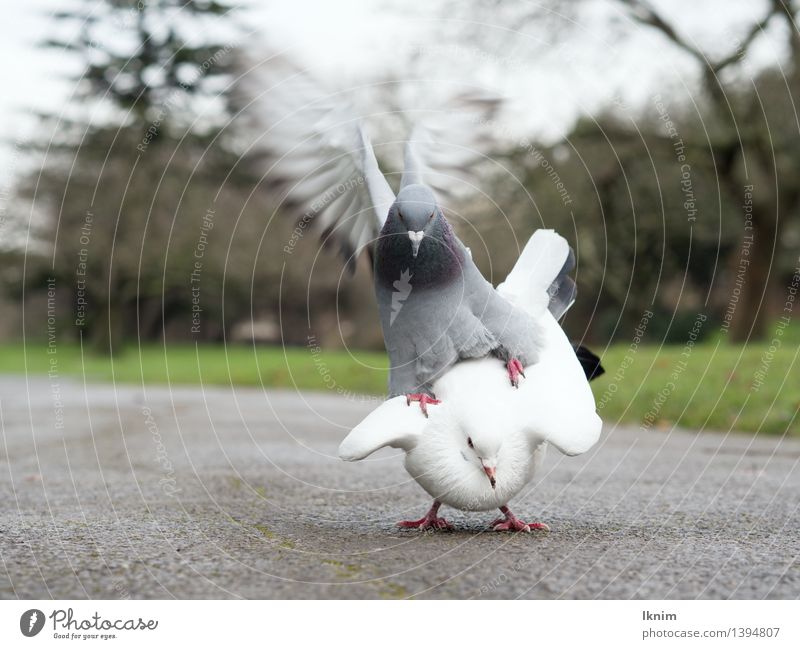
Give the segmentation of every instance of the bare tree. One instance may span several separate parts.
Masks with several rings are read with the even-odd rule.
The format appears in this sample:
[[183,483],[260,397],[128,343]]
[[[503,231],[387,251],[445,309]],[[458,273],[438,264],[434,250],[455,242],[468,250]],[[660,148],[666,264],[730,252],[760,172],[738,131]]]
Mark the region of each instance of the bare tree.
[[[609,6],[616,6],[630,21],[612,21],[608,29],[629,31],[631,23],[660,34],[672,47],[691,56],[698,70],[699,95],[691,108],[698,111],[704,128],[692,127],[684,114],[681,136],[694,167],[711,165],[720,196],[716,204],[723,211],[726,242],[734,237],[740,244],[721,246],[719,252],[732,272],[717,274],[708,292],[717,307],[727,300],[740,276],[739,269],[745,267],[744,279],[736,289],[738,300],[730,326],[731,339],[740,341],[764,336],[771,315],[770,302],[777,296],[782,270],[776,263],[787,229],[800,208],[800,121],[796,109],[800,92],[800,36],[796,24],[799,0],[765,0],[762,14],[739,35],[727,52],[717,53],[686,35],[681,25],[685,12],[681,16],[665,2],[657,6],[647,0],[608,0]],[[531,6],[476,2],[459,5],[477,24],[473,37],[488,49],[503,48],[497,38],[507,38],[506,31],[493,26],[519,30],[522,25],[547,36],[548,48],[554,39],[564,44],[577,37],[572,27],[584,3],[561,0],[544,0]],[[578,124],[568,138],[571,147],[579,139],[594,138],[603,147],[610,141],[634,145],[642,140],[672,148],[661,124],[644,115],[634,129],[628,119],[613,120],[601,114],[602,128],[582,129]],[[746,58],[768,29],[782,23],[789,53],[786,67],[763,70],[748,80],[745,69]],[[617,181],[625,183],[624,171],[611,155],[606,170],[609,175],[594,179],[602,200]],[[746,223],[742,210],[744,200],[751,201]],[[459,11],[457,6],[446,2],[448,12]],[[602,211],[613,219],[608,203]],[[535,38],[529,48],[543,47]],[[636,203],[643,196],[632,194],[630,199]],[[532,49],[526,56],[534,59],[537,53]],[[621,278],[609,276],[611,282]]]
[[769,0],[762,18],[751,25],[729,53],[713,56],[681,33],[673,18],[658,10],[648,0],[616,0],[634,21],[658,32],[677,48],[690,55],[699,67],[701,88],[707,99],[715,127],[712,136],[688,143],[692,148],[705,148],[712,157],[723,191],[729,194],[731,205],[742,205],[746,185],[756,185],[752,194],[752,225],[742,229],[741,244],[731,263],[734,269],[744,258],[748,261],[740,298],[731,326],[732,339],[740,341],[763,336],[768,322],[770,289],[778,274],[773,264],[783,228],[800,207],[800,185],[795,164],[783,163],[776,149],[790,146],[796,150],[800,126],[795,119],[791,142],[777,141],[758,95],[758,87],[743,101],[738,72],[751,48],[772,21],[785,21],[790,57],[783,98],[794,106],[800,83],[800,37],[795,22],[798,9],[794,0]]

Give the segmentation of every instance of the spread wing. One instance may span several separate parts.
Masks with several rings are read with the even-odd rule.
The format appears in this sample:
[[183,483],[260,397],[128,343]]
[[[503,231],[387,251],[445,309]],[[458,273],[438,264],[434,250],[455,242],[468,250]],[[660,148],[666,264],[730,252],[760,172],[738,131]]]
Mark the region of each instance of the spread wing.
[[601,433],[602,423],[596,412],[595,400],[583,370],[567,337],[551,312],[545,310],[541,318],[543,337],[543,348],[538,362],[525,368],[526,376],[513,396],[520,405],[516,411],[521,418],[522,425],[534,438],[547,441],[567,455],[577,455],[585,452],[597,442]]
[[[502,98],[483,89],[471,88],[447,95],[440,101],[430,100],[422,105],[430,108],[419,108],[419,103],[411,115],[414,124],[405,147],[404,169],[400,187],[415,183],[428,184],[438,195],[451,196],[462,196],[474,190],[480,164],[487,160],[486,155],[491,148],[493,137],[490,126],[502,104]],[[426,91],[426,97],[430,97],[434,92]]]
[[244,110],[262,127],[261,135],[253,145],[254,156],[263,169],[264,182],[280,193],[283,205],[294,211],[301,223],[315,222],[322,230],[323,239],[328,243],[335,242],[352,269],[358,254],[377,237],[395,197],[379,168],[372,145],[356,111],[337,93],[327,93],[308,74],[279,57],[272,57],[256,67],[243,83],[257,86],[248,90],[253,99]]
[[339,446],[339,457],[346,461],[354,461],[363,459],[379,449],[388,446],[409,451],[415,446],[418,438],[429,423],[444,415],[441,411],[430,413],[430,420],[422,416],[417,407],[409,408],[405,396],[398,396],[386,401],[379,406],[348,434]]
[[[538,362],[525,368],[526,376],[515,395],[521,405],[518,409],[521,424],[537,439],[548,441],[568,456],[583,453],[596,443],[601,431],[602,423],[596,412],[595,402],[581,361],[557,321],[575,300],[575,283],[567,276],[575,264],[573,252],[565,239],[552,230],[541,229],[534,232],[507,278],[497,289],[500,294],[535,317],[541,326],[542,348]],[[600,359],[591,355],[598,364]]]
[[571,306],[575,299],[575,284],[568,275],[575,265],[574,254],[566,240],[552,230],[540,229],[533,233],[508,277],[497,288],[498,293],[514,304],[524,309],[535,317],[539,317],[544,310],[549,309],[557,319]]

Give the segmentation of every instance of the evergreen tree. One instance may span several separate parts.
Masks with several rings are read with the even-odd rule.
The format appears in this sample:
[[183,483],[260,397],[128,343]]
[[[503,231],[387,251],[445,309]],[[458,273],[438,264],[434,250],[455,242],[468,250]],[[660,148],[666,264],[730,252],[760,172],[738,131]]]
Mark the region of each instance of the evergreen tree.
[[[213,256],[226,245],[221,232],[213,249],[208,242],[220,201],[231,200],[220,193],[221,183],[236,160],[228,145],[230,130],[222,130],[231,114],[226,88],[236,59],[235,40],[239,32],[226,5],[204,0],[106,0],[100,3],[86,1],[53,15],[55,34],[68,33],[41,44],[48,49],[57,48],[80,60],[83,72],[73,79],[75,92],[64,108],[42,116],[42,138],[31,144],[41,152],[41,166],[23,182],[22,192],[31,202],[38,248],[45,252],[29,265],[28,287],[41,287],[44,276],[55,276],[61,300],[70,302],[69,323],[103,351],[127,336],[147,339],[162,335],[175,317],[184,322],[175,326],[190,333],[193,299],[191,274],[202,251],[202,301],[207,327],[194,333],[203,337],[220,336],[221,277],[225,267]],[[239,176],[228,179],[228,190],[236,185]]]

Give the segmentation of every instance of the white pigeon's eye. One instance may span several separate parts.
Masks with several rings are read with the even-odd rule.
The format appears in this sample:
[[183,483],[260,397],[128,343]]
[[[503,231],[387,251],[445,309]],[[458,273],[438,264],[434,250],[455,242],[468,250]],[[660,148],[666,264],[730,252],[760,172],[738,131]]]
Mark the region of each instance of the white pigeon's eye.
[[474,448],[473,443],[471,437],[469,437],[467,441],[470,448]]

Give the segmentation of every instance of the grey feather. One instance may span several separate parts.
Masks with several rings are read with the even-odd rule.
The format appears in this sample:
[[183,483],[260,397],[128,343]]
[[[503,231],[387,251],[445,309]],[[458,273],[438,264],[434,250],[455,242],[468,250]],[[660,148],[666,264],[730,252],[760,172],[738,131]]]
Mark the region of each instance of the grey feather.
[[[533,315],[499,293],[479,272],[469,253],[447,223],[436,197],[462,193],[475,187],[471,181],[484,158],[487,125],[501,104],[498,98],[477,90],[462,91],[436,109],[415,109],[413,128],[404,150],[405,159],[400,191],[395,197],[379,168],[373,147],[354,111],[336,95],[325,94],[306,74],[278,59],[266,61],[266,96],[256,104],[270,127],[256,147],[266,151],[268,181],[283,189],[287,203],[305,210],[304,218],[315,219],[329,241],[338,246],[351,265],[361,250],[368,246],[374,258],[375,288],[387,351],[391,360],[389,395],[430,392],[432,383],[459,360],[494,355],[505,361],[516,357],[525,367],[537,362],[541,335]],[[551,304],[555,304],[569,279],[559,276]],[[544,289],[552,280],[553,272],[540,289],[542,310],[548,305]]]
[[357,254],[378,235],[395,196],[379,168],[371,142],[353,107],[336,93],[328,93],[306,73],[282,57],[269,57],[251,71],[246,82],[257,81],[258,87],[249,91],[256,98],[248,105],[246,113],[257,113],[257,121],[267,126],[264,132],[252,145],[253,154],[265,168],[265,183],[281,192],[283,205],[291,209],[303,222],[316,221],[326,239],[336,244],[352,266]]
[[[283,55],[265,56],[238,81],[237,89],[245,105],[239,118],[262,127],[262,135],[252,143],[250,157],[264,168],[264,182],[281,196],[282,207],[306,223],[313,220],[327,242],[334,245],[351,265],[363,249],[370,251],[395,197],[378,164],[373,146],[360,119],[363,112],[356,108],[349,93],[332,92]],[[481,126],[492,118],[501,104],[500,98],[481,89],[449,86],[438,82],[433,87],[415,88],[417,96],[407,101],[413,108],[413,126],[406,125],[410,134],[404,151],[405,165],[401,188],[423,182],[444,196],[473,185],[467,179],[476,174],[481,154],[477,153],[488,142],[490,129]],[[389,147],[381,147],[382,155],[393,156]],[[398,111],[394,118],[405,119],[405,113]]]
[[[419,392],[430,393],[432,383],[459,360],[484,357],[492,353],[505,361],[512,357],[517,358],[525,365],[533,364],[538,358],[540,334],[536,321],[525,311],[503,298],[481,274],[463,245],[446,225],[445,236],[431,243],[416,259],[408,255],[391,258],[393,254],[401,255],[406,241],[393,249],[384,238],[398,236],[386,233],[394,214],[392,210],[376,251],[375,287],[385,342],[390,361],[389,396]],[[392,281],[394,270],[398,278],[405,273],[408,278],[407,282]],[[405,293],[401,302],[397,298],[398,290]]]

